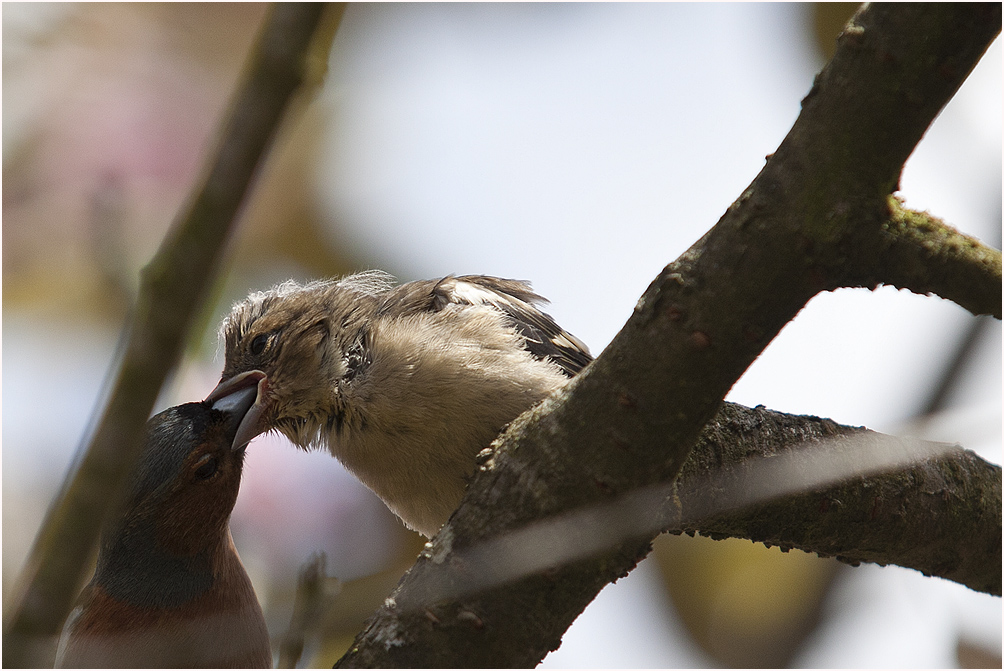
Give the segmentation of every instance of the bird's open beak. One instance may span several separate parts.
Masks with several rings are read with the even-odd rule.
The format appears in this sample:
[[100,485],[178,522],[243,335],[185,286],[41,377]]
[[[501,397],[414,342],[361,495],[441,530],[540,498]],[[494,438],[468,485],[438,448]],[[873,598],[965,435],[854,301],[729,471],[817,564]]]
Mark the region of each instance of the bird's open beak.
[[264,406],[263,399],[268,383],[267,377],[262,371],[252,370],[223,381],[206,397],[205,402],[211,404],[214,409],[233,414],[239,422],[231,449],[237,450],[247,445],[251,439],[264,432],[266,427],[262,426],[261,422]]

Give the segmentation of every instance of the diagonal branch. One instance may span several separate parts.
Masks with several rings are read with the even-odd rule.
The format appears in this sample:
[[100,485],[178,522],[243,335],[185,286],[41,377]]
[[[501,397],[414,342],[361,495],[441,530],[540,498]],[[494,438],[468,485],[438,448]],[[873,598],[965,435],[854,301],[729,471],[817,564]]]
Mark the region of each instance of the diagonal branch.
[[86,449],[45,520],[7,610],[4,633],[4,666],[42,666],[83,579],[96,543],[99,528],[116,503],[116,494],[139,453],[143,428],[167,373],[176,365],[194,319],[218,273],[226,241],[233,230],[241,206],[289,104],[308,72],[311,43],[322,18],[323,4],[280,4],[272,11],[263,28],[241,84],[219,133],[220,143],[203,183],[180,215],[142,276],[140,295],[127,328],[128,336],[109,398]]
[[[471,637],[484,613],[477,608],[487,598],[502,597],[513,582],[532,581],[553,610],[564,605],[558,583],[567,567],[630,544],[633,538],[656,535],[662,531],[696,533],[715,538],[736,537],[835,557],[849,563],[895,564],[959,582],[976,590],[999,596],[1001,592],[1001,468],[955,446],[892,437],[814,417],[792,415],[727,403],[703,431],[675,483],[653,485],[540,520],[470,545],[455,537],[436,537],[360,638],[370,645],[354,648],[338,666],[442,666],[460,658],[479,667],[493,661],[502,666],[534,665],[532,654],[515,647],[483,655],[483,642],[474,650],[410,648],[412,638],[426,633],[448,642],[452,636]],[[376,646],[394,632],[398,645]],[[543,622],[536,619],[525,626],[539,633]],[[499,466],[489,462],[483,469],[488,474]],[[659,453],[658,441],[646,447]]]
[[953,95],[1000,29],[1001,5],[917,4],[872,4],[859,11],[840,39],[834,58],[819,75],[793,128],[760,174],[711,231],[661,273],[643,295],[627,324],[598,358],[559,393],[517,419],[496,443],[496,452],[470,487],[462,504],[339,664],[343,666],[533,666],[560,644],[561,634],[604,586],[629,572],[650,549],[651,532],[629,537],[596,555],[511,581],[504,586],[436,603],[434,612],[424,613],[429,586],[464,584],[475,571],[464,560],[464,552],[543,517],[589,507],[625,493],[673,481],[704,426],[714,416],[729,389],[780,330],[819,291],[844,286],[848,259],[877,257],[882,228],[889,219],[889,200],[904,162],[940,109]]

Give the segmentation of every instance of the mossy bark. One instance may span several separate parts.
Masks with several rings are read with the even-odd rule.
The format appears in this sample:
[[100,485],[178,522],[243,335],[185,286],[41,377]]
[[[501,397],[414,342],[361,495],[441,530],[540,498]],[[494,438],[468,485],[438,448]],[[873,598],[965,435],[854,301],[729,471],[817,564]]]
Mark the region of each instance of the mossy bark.
[[[498,441],[460,507],[337,665],[344,667],[520,667],[536,665],[604,585],[625,575],[644,557],[658,529],[703,527],[681,517],[684,498],[667,493],[706,425],[718,413],[723,397],[765,347],[816,293],[846,286],[875,286],[883,282],[956,300],[975,312],[1000,311],[1000,255],[977,244],[956,246],[953,265],[966,268],[981,288],[971,293],[953,272],[906,271],[888,262],[891,250],[918,250],[918,245],[890,242],[890,231],[904,216],[892,198],[904,163],[940,109],[951,98],[1001,28],[1001,5],[919,4],[873,4],[862,7],[839,38],[836,54],[816,79],[796,123],[763,170],[715,226],[652,282],[629,320],[607,349],[560,393],[518,419]],[[910,543],[934,547],[916,568],[955,579],[982,563],[998,574],[996,586],[979,576],[966,583],[1000,593],[1000,471],[965,456],[947,455],[938,464],[912,463],[886,481],[866,478],[838,496],[857,496],[864,508],[831,514],[839,497],[814,489],[737,514],[720,514],[706,520],[713,535],[734,534],[839,555],[852,561],[910,562]],[[548,517],[573,515],[590,510],[588,529],[611,529],[610,542],[590,556],[542,567],[498,585],[480,579],[486,571],[513,559],[504,539],[519,536]],[[616,507],[640,493],[651,505],[643,523],[602,513],[605,502]],[[529,534],[539,549],[591,543],[595,534],[575,532],[565,539]],[[933,239],[945,231],[910,226],[910,239]],[[981,534],[972,552],[952,554],[952,548],[975,539],[957,534]],[[935,513],[939,523],[926,526],[922,517]],[[714,450],[709,454],[723,464],[729,459]]]

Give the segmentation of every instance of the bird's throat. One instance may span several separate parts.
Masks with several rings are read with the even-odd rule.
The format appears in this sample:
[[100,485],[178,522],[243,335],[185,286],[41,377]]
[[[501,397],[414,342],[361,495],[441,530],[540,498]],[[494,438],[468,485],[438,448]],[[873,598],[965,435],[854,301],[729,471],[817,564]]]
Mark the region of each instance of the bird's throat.
[[175,608],[202,595],[212,587],[214,581],[213,564],[209,551],[187,556],[172,554],[159,547],[152,537],[154,530],[151,526],[130,529],[102,547],[98,560],[94,581],[112,597],[138,607],[149,608]]

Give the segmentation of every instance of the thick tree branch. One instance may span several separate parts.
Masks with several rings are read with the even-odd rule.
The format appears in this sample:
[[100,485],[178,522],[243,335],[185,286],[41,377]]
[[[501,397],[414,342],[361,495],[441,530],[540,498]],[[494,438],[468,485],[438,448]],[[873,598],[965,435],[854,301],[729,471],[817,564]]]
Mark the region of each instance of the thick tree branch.
[[[866,561],[912,568],[999,596],[1001,592],[1001,468],[955,446],[892,437],[814,417],[792,415],[727,403],[703,431],[675,483],[653,485],[531,523],[468,547],[452,535],[435,539],[360,637],[367,645],[352,650],[338,665],[352,667],[442,665],[461,660],[483,666],[490,660],[507,667],[533,664],[531,656],[517,645],[484,653],[481,640],[473,651],[462,643],[490,625],[479,607],[487,595],[501,596],[511,584],[535,575],[542,599],[560,612],[568,597],[557,585],[566,567],[618,547],[631,546],[631,538],[657,535],[660,531],[698,533],[715,538],[736,537],[832,556],[849,563]],[[444,646],[434,650],[408,645],[415,632],[437,638]],[[562,632],[540,628],[549,622],[542,617],[525,626],[546,641]],[[499,466],[490,461],[483,468],[487,474]],[[655,436],[651,451],[660,452]],[[400,644],[384,646],[391,637]]]
[[[469,489],[463,503],[339,664],[343,666],[533,666],[558,645],[564,630],[606,584],[628,573],[648,551],[653,531],[630,536],[597,554],[464,596],[429,603],[444,587],[465,586],[482,566],[464,560],[465,554],[545,517],[563,514],[673,481],[705,423],[713,417],[728,390],[777,333],[819,291],[855,284],[862,271],[847,268],[858,263],[874,269],[879,261],[882,231],[890,215],[888,200],[905,161],[941,107],[949,100],[999,30],[1001,5],[876,5],[860,10],[841,38],[834,58],[817,78],[796,124],[761,173],[713,229],[659,275],[640,300],[632,317],[597,360],[557,395],[514,421]],[[661,506],[651,506],[656,512],[645,528],[672,526]],[[568,546],[588,542],[589,534],[550,541]]]
[[321,19],[324,4],[280,4],[270,13],[247,67],[245,76],[218,135],[221,141],[200,189],[180,214],[155,257],[143,271],[139,298],[126,331],[128,336],[110,396],[86,450],[46,518],[8,608],[3,637],[5,666],[30,666],[51,665],[52,640],[57,634],[84,577],[102,522],[116,506],[118,490],[139,454],[143,429],[165,377],[178,361],[190,327],[217,275],[226,241],[233,229],[242,203],[285,111],[308,71],[311,43]]
[[708,535],[738,537],[840,558],[850,563],[865,562],[900,565],[964,584],[975,590],[1001,596],[1001,468],[957,447],[897,438],[820,419],[726,404],[706,428],[679,476],[677,496],[680,523],[677,529]]

